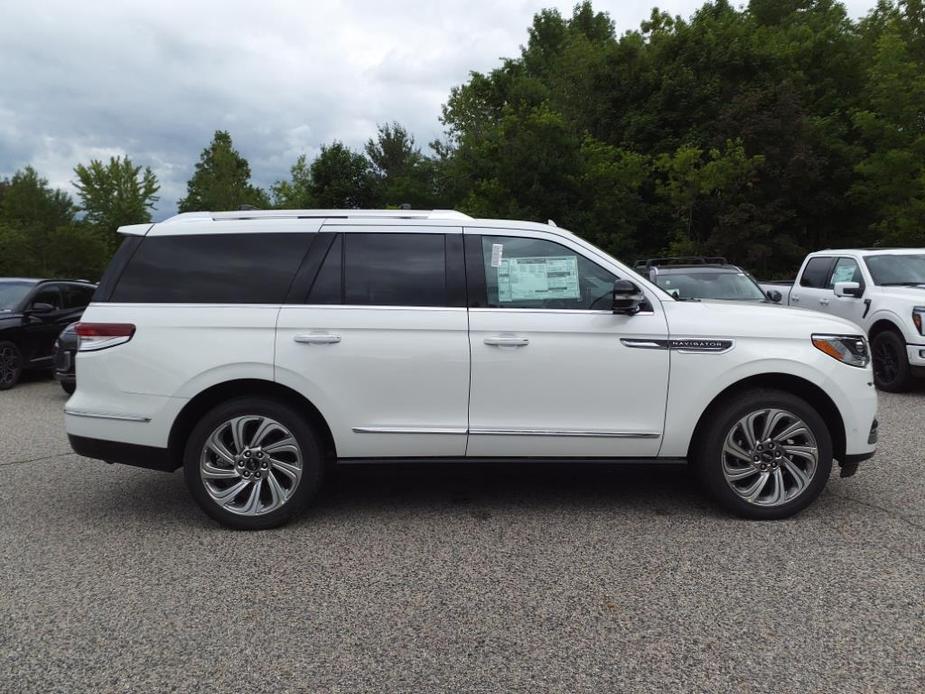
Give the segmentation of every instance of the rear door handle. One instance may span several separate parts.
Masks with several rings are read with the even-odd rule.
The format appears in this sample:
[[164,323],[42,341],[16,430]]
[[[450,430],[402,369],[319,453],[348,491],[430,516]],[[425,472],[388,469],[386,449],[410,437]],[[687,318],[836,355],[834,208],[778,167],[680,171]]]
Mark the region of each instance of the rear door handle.
[[334,334],[303,334],[301,335],[297,335],[293,338],[296,343],[305,344],[335,344],[341,342],[341,336]]
[[793,295],[792,294],[790,298],[792,302],[799,302],[799,296]]
[[823,298],[819,300],[819,303],[822,305],[829,305],[830,301],[830,300],[826,298]]
[[493,336],[484,338],[484,343],[487,345],[500,346],[513,346],[517,347],[521,346],[525,346],[529,344],[529,339],[524,337],[502,336]]

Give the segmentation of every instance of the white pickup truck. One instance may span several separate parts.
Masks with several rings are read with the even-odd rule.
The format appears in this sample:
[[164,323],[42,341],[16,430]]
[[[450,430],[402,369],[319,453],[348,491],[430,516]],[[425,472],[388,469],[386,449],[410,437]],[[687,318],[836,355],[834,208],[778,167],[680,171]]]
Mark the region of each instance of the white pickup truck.
[[925,248],[913,249],[851,249],[818,251],[807,256],[794,283],[761,283],[762,287],[772,299],[788,305],[828,313],[845,318],[859,325],[868,334],[872,347],[874,375],[877,387],[885,391],[898,392],[909,389],[915,376],[925,375],[925,337],[923,331],[923,315],[925,311]]

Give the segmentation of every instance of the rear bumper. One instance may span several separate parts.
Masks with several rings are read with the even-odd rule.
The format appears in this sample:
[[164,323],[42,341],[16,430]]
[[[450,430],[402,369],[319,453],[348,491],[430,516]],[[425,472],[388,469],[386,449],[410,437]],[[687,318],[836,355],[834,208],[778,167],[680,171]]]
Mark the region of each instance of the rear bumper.
[[167,449],[85,437],[69,434],[68,439],[72,448],[77,454],[85,457],[103,460],[108,463],[119,463],[139,467],[167,472],[173,472],[178,466],[171,460]]

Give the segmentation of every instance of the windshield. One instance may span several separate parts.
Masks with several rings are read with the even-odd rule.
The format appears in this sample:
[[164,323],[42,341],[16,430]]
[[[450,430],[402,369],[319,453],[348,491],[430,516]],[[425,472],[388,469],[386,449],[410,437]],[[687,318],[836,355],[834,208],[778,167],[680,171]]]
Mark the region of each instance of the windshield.
[[891,254],[866,256],[865,261],[875,284],[883,286],[909,286],[925,284],[925,255],[900,254],[892,255]]
[[679,299],[708,299],[750,301],[766,301],[766,296],[750,277],[744,273],[716,272],[697,270],[689,273],[673,272],[656,276],[656,284]]
[[34,282],[14,281],[0,281],[0,311],[11,311],[25,298],[34,285]]

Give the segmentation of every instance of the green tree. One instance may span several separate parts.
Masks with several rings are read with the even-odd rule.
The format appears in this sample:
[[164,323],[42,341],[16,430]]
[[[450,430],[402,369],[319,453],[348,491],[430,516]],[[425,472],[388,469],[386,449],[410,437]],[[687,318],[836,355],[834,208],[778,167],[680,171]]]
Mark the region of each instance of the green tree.
[[320,154],[310,165],[310,188],[313,199],[319,208],[343,209],[372,207],[374,201],[373,180],[369,162],[364,155],[351,150],[338,141],[328,146],[322,146]]
[[434,170],[433,162],[424,156],[407,130],[397,123],[378,126],[377,136],[368,140],[365,149],[371,168],[375,198],[378,206],[393,207],[403,204],[408,204],[415,208],[424,208],[433,207],[435,203]]
[[111,157],[108,164],[93,159],[89,165],[78,164],[74,170],[77,180],[74,184],[80,198],[86,221],[100,228],[113,248],[117,243],[117,228],[122,225],[150,222],[152,209],[159,198],[156,194],[160,188],[155,175],[149,167],[134,166],[131,160],[127,157]]
[[203,150],[192,177],[187,184],[187,195],[178,201],[179,212],[201,211],[239,210],[243,204],[261,208],[269,207],[269,199],[264,191],[250,183],[251,172],[248,162],[234,148],[230,134],[226,131],[216,131],[210,145]]
[[278,180],[271,188],[274,207],[281,209],[309,209],[315,207],[314,197],[312,191],[312,184],[311,169],[304,154],[299,156],[291,168],[289,180]]
[[873,59],[869,67],[864,107],[856,110],[852,118],[865,148],[865,155],[856,165],[857,179],[852,192],[871,212],[871,229],[876,239],[888,245],[925,245],[925,49],[925,14],[922,3],[909,1],[894,8],[880,7],[887,15],[877,30],[879,34],[873,44]]
[[0,227],[4,228],[2,245],[7,253],[12,254],[21,261],[16,274],[29,274],[49,277],[55,273],[51,255],[54,251],[53,238],[57,230],[74,224],[76,208],[69,195],[60,190],[50,188],[47,179],[42,177],[30,166],[14,174],[5,188],[0,205]]

